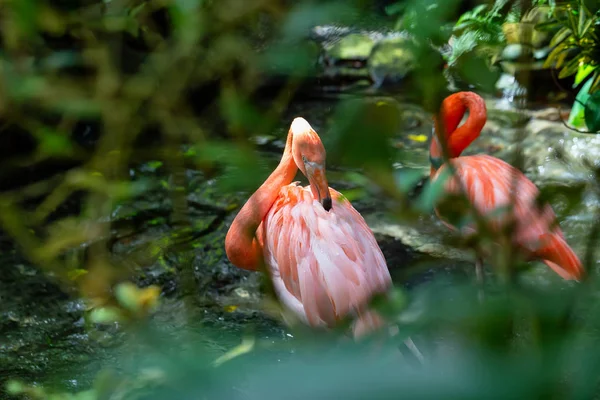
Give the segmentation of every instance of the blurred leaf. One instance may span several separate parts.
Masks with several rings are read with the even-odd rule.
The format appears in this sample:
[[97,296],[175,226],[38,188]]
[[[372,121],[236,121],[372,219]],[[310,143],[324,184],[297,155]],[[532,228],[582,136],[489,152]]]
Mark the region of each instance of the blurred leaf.
[[39,64],[40,68],[45,69],[62,69],[67,67],[71,67],[77,65],[81,65],[83,60],[80,54],[76,52],[72,51],[58,51],[54,52],[46,57],[39,60]]
[[502,72],[490,66],[488,62],[482,57],[472,54],[465,54],[460,61],[459,67],[461,75],[465,81],[476,86],[481,90],[490,93],[494,93],[496,84]]
[[97,117],[101,115],[101,106],[98,102],[88,99],[83,98],[77,99],[73,99],[65,98],[58,102],[52,103],[48,108],[53,111],[63,113],[68,116],[75,117],[84,118]]
[[449,0],[442,3],[436,0],[411,0],[407,2],[410,10],[406,15],[411,15],[411,21],[407,28],[415,37],[419,41],[425,43],[429,42],[439,46],[447,43],[448,38],[448,34],[439,28],[449,21],[449,18],[453,16],[459,4],[459,0]]
[[24,389],[24,385],[20,381],[14,380],[9,380],[6,384],[6,391],[11,395],[17,395],[22,393]]
[[54,155],[68,155],[72,154],[74,149],[72,144],[70,140],[62,133],[56,132],[49,129],[42,129],[38,132],[38,136],[40,140],[40,150],[45,155],[53,156]]
[[226,353],[222,356],[215,360],[214,365],[218,367],[224,363],[233,359],[239,357],[252,351],[254,347],[255,343],[255,337],[245,337],[240,345],[232,349]]
[[21,31],[21,32],[27,36],[32,35],[36,30],[36,19],[38,11],[37,8],[37,2],[34,0],[21,0],[8,3],[12,6],[13,13],[16,19],[17,19],[18,27]]
[[256,107],[246,98],[240,93],[233,88],[224,88],[220,97],[220,107],[221,111],[233,130],[241,130],[251,134],[256,134],[255,127],[260,126],[261,124],[262,115]]
[[280,43],[270,47],[266,51],[262,56],[261,61],[263,70],[267,71],[276,75],[280,74],[286,76],[296,76],[301,77],[314,75],[317,69],[317,65],[316,60],[318,59],[319,49],[315,42],[304,41],[297,43]]
[[423,178],[423,171],[418,169],[401,168],[394,171],[395,180],[398,187],[403,193],[406,193],[413,189],[419,181],[420,182]]
[[368,192],[365,190],[361,188],[356,188],[354,189],[348,189],[343,191],[342,195],[345,199],[352,203],[353,202],[368,197]]
[[155,171],[156,170],[163,166],[163,162],[161,161],[151,161],[147,163],[147,165],[150,169]]
[[397,15],[401,13],[406,10],[406,5],[405,3],[401,1],[397,1],[397,2],[385,6],[385,11],[387,15]]
[[306,3],[300,2],[289,12],[283,25],[283,30],[282,34],[283,38],[296,40],[306,38],[313,27],[328,24],[351,24],[355,17],[354,8],[350,1],[333,1],[325,3]]
[[430,212],[434,209],[435,205],[445,194],[445,186],[452,175],[450,169],[446,167],[440,173],[439,171],[433,184],[430,179],[425,185],[417,203],[416,208],[423,212]]
[[115,308],[111,307],[101,307],[92,309],[89,315],[90,321],[96,324],[110,324],[119,321],[123,321],[123,316],[119,310]]
[[441,199],[436,205],[436,209],[441,218],[445,221],[459,229],[469,226],[475,223],[475,219],[471,212],[471,205],[464,195],[450,194]]
[[199,13],[199,11],[202,0],[174,0],[169,7],[169,12],[172,19],[176,34],[179,39],[181,44],[186,47],[191,46],[204,33],[203,29],[206,25],[202,21],[203,14]]
[[69,271],[68,274],[69,279],[76,281],[74,280],[76,280],[87,273],[88,271],[84,269],[75,269]]
[[216,186],[221,190],[228,191],[254,191],[261,185],[271,172],[267,167],[265,160],[259,159],[257,154],[248,147],[240,146],[232,146],[227,142],[218,142],[214,141],[205,143],[197,150],[197,158],[200,162],[224,166],[224,170],[220,179],[216,182]]
[[157,305],[161,290],[156,286],[151,286],[144,288],[139,288],[135,285],[129,282],[125,282],[117,285],[115,289],[115,296],[121,305],[127,310],[136,314],[144,314],[150,311],[153,311]]
[[374,310],[380,313],[385,318],[389,318],[393,319],[397,318],[399,314],[407,308],[409,301],[407,296],[402,289],[394,287],[386,293],[380,294],[373,297],[370,303]]
[[328,154],[334,159],[352,166],[382,168],[391,168],[391,159],[393,155],[393,149],[388,143],[400,128],[401,124],[401,115],[398,109],[393,104],[360,100],[350,100],[341,103],[336,109],[331,125],[331,137],[327,139]]

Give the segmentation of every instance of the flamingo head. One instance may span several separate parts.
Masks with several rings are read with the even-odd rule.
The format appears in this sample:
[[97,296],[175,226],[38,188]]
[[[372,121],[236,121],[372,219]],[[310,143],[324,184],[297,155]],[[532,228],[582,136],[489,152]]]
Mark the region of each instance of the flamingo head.
[[292,155],[297,166],[308,179],[313,196],[320,202],[327,212],[332,208],[332,201],[327,180],[325,171],[326,159],[326,151],[318,135],[304,118],[298,117],[293,120],[290,129],[293,135],[292,140]]

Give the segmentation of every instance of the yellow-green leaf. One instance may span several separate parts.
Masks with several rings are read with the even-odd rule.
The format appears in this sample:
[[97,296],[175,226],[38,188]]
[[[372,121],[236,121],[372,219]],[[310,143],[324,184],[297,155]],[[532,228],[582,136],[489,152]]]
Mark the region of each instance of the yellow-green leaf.
[[572,34],[572,31],[567,27],[563,27],[557,32],[551,40],[550,45],[551,48],[555,48],[556,46],[560,44]]
[[586,64],[579,64],[577,74],[575,78],[574,84],[573,88],[579,86],[596,68],[596,66],[594,66]]
[[574,58],[566,64],[564,68],[560,71],[558,78],[562,79],[574,74],[578,71],[579,67],[579,58]]

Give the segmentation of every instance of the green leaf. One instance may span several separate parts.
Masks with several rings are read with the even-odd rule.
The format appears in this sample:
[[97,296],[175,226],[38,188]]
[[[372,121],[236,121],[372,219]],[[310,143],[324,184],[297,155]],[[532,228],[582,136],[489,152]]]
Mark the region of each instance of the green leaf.
[[596,92],[600,86],[600,74],[596,73],[593,79],[593,82],[589,90],[589,93],[592,94]]
[[553,20],[549,20],[551,21],[547,21],[540,23],[536,24],[534,29],[538,31],[546,32],[550,32],[558,28],[563,26],[561,22],[559,21]]
[[559,69],[560,68],[562,67],[568,55],[568,52],[566,51],[562,51],[562,52],[558,54],[556,60],[555,64],[555,68]]
[[580,30],[579,37],[583,38],[584,37],[594,21],[594,20],[592,17],[585,22],[583,26],[580,27]]
[[600,131],[600,91],[591,95],[588,100],[585,104],[585,110],[584,112],[585,122],[587,126],[590,131],[596,132]]
[[573,87],[575,87],[579,86],[588,75],[596,69],[596,66],[594,66],[586,64],[579,64],[578,70],[575,79]]
[[544,68],[550,68],[554,67],[558,68],[557,64],[556,66],[558,56],[563,52],[567,50],[567,49],[566,45],[562,44],[560,44],[551,51],[543,65]]
[[578,58],[574,58],[566,64],[564,68],[563,67],[559,73],[559,74],[558,78],[561,79],[565,78],[574,74],[578,71],[580,62]]
[[406,193],[413,189],[418,182],[422,179],[424,175],[422,170],[418,169],[408,168],[402,168],[395,171],[394,172],[396,183],[399,189],[404,193]]
[[563,27],[562,29],[557,32],[551,40],[550,45],[550,47],[554,48],[560,44],[570,36],[572,35],[572,31],[567,27]]
[[585,17],[586,15],[584,8],[584,4],[580,3],[579,10],[579,18],[577,26],[578,28],[578,37],[581,38],[585,29],[586,21]]
[[574,126],[582,126],[584,121],[583,119],[584,111],[584,106],[588,100],[589,96],[589,90],[592,84],[593,79],[589,79],[581,88],[577,95],[569,116],[568,123]]

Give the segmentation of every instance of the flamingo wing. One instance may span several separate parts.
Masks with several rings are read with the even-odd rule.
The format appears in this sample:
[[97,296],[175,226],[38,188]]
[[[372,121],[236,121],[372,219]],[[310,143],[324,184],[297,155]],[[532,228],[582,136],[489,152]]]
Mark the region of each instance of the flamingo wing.
[[334,201],[333,208],[328,212],[314,199],[309,188],[292,184],[282,188],[279,196],[259,228],[262,239],[266,262],[270,268],[275,290],[283,303],[309,325],[332,327],[340,318],[353,311],[358,312],[374,293],[385,291],[391,283],[391,278],[383,255],[371,231],[362,217],[339,192],[330,189]]
[[[581,265],[577,257],[566,243],[562,231],[556,222],[556,217],[551,207],[547,204],[540,207],[537,203],[538,189],[523,173],[509,164],[495,157],[484,155],[464,156],[452,160],[456,173],[469,200],[480,214],[490,216],[491,227],[498,228],[514,218],[516,228],[513,241],[533,256],[539,258],[562,276],[579,277],[581,273]],[[445,184],[448,192],[459,193],[462,188],[454,176]],[[513,204],[512,212],[499,212],[493,215],[489,214],[503,207],[508,207]],[[475,226],[472,224],[464,228],[467,233],[475,233]],[[434,179],[447,167],[443,166],[437,173]]]

